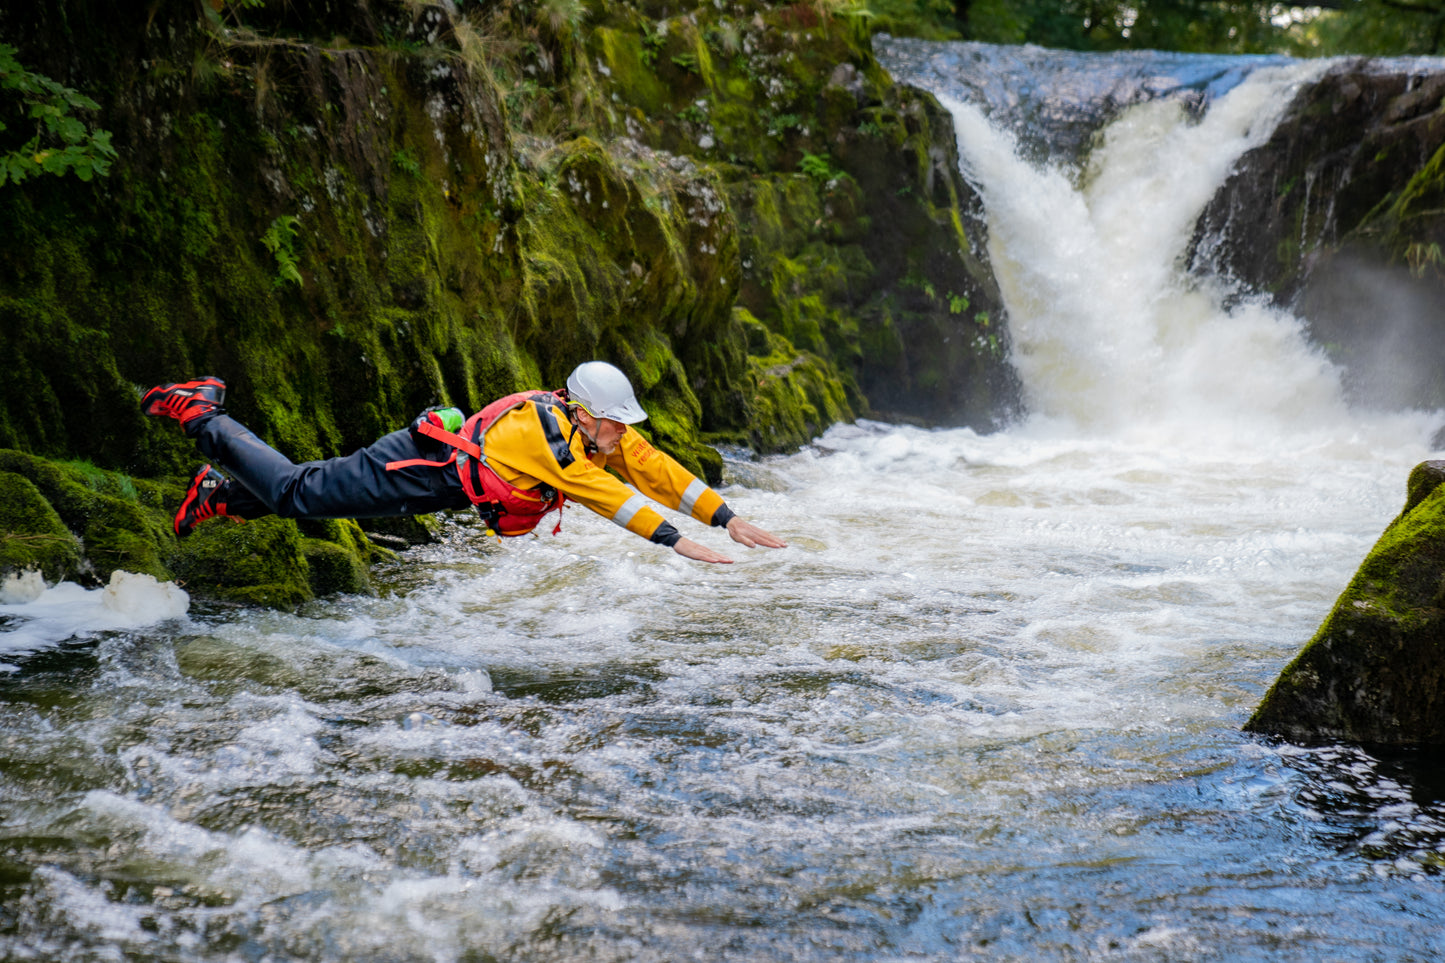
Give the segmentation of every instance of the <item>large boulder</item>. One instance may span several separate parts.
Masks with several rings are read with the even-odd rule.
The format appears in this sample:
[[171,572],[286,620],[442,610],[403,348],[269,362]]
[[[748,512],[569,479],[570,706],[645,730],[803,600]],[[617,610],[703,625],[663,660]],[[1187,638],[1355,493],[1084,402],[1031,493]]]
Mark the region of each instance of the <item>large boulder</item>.
[[1445,486],[1445,461],[1428,461],[1416,467],[1409,478],[1407,505],[1382,535],[1316,635],[1282,673],[1245,727],[1248,731],[1276,735],[1296,742],[1343,741],[1394,746],[1445,745]]

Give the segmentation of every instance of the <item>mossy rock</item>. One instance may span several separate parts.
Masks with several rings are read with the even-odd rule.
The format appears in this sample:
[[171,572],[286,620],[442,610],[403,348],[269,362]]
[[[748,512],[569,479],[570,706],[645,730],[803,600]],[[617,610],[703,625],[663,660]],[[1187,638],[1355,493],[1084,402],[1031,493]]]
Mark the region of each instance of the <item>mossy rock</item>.
[[267,517],[240,524],[215,521],[198,527],[190,536],[180,541],[174,555],[169,560],[171,570],[187,591],[199,596],[242,604],[281,608],[293,607],[314,597],[310,582],[310,572],[300,535],[294,522],[272,517]]
[[86,556],[102,579],[108,580],[110,573],[118,570],[151,575],[160,580],[169,580],[170,574],[163,561],[163,545],[173,537],[171,520],[165,513],[146,509],[135,503],[113,496],[97,494],[90,498],[84,518],[82,533]]
[[369,540],[378,535],[381,544],[393,550],[402,548],[435,543],[439,540],[443,523],[437,515],[399,516],[358,520],[358,525]]
[[312,590],[317,597],[338,593],[353,594],[375,594],[367,566],[377,561],[396,558],[394,552],[373,542],[357,521],[349,519],[299,520],[297,526],[303,537],[302,548],[309,567],[309,579]]
[[27,478],[14,472],[0,471],[0,577],[37,569],[51,584],[71,578],[79,571],[83,560],[80,545],[36,486]]
[[1297,742],[1346,741],[1394,746],[1445,746],[1445,485],[1445,462],[1426,462],[1412,472],[1406,509],[1393,521],[1371,551],[1315,636],[1283,671],[1245,727],[1249,731],[1280,736]]
[[354,552],[334,543],[305,537],[301,542],[301,550],[307,564],[309,584],[312,592],[318,597],[336,594],[373,594],[374,590],[365,565]]
[[[373,543],[355,520],[260,520],[240,526],[216,520],[199,526],[188,538],[178,540],[172,532],[172,509],[184,496],[184,485],[135,479],[83,463],[57,463],[20,452],[0,451],[0,574],[37,568],[51,582],[66,578],[103,585],[116,570],[152,575],[160,580],[180,579],[194,597],[286,608],[320,594],[372,592],[368,565],[395,557],[392,551]],[[433,520],[411,520],[415,532],[426,533]]]
[[162,559],[167,545],[172,539],[169,514],[162,506],[168,495],[179,502],[180,488],[138,481],[116,472],[105,471],[87,463],[56,463],[20,452],[0,451],[0,471],[10,471],[27,478],[70,533],[78,537],[83,547],[85,581],[103,585],[117,569],[168,580],[171,576]]
[[738,320],[750,334],[749,376],[756,388],[757,426],[747,436],[746,443],[761,453],[774,453],[793,449],[810,442],[833,424],[851,416],[850,400],[844,387],[827,363],[812,353],[800,350],[785,338],[770,331],[743,308],[737,308]]
[[354,555],[359,563],[366,564],[394,558],[393,552],[372,542],[358,520],[348,519],[303,519],[295,521],[303,538],[319,540],[333,544]]

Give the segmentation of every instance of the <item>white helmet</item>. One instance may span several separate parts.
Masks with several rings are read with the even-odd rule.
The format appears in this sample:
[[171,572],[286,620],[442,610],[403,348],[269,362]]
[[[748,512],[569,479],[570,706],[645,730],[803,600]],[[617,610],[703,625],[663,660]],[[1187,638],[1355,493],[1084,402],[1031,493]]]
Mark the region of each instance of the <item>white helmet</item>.
[[634,424],[645,420],[647,415],[635,398],[631,384],[621,370],[606,362],[592,361],[579,365],[567,379],[568,400],[579,404],[594,417],[613,420],[626,424]]

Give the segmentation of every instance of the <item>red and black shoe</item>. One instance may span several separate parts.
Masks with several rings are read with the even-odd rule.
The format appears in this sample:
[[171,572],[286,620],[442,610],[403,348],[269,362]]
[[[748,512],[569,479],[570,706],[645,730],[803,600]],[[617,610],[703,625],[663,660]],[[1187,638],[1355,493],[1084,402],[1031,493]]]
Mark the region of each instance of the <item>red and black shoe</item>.
[[189,434],[198,426],[197,419],[223,411],[225,383],[217,378],[209,376],[195,380],[152,387],[143,395],[140,406],[143,413],[151,416],[175,418]]
[[239,517],[227,514],[227,497],[230,480],[208,464],[198,470],[174,519],[174,530],[180,538],[189,535],[198,523],[214,517],[225,517],[240,521]]

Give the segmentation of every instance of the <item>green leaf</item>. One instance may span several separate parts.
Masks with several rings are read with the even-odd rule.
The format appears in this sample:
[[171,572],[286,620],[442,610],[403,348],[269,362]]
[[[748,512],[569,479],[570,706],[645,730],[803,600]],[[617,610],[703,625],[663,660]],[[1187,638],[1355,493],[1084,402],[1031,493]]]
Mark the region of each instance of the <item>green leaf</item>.
[[92,111],[99,110],[101,106],[91,98],[68,88],[61,88],[62,94],[70,106],[76,109]]
[[12,155],[0,159],[4,161],[4,166],[8,171],[10,180],[15,183],[19,183],[25,180],[30,172],[30,168],[22,158]]
[[116,151],[111,144],[112,132],[105,130],[98,130],[93,133],[91,140],[93,148],[105,157],[114,158],[118,156]]
[[55,131],[62,139],[71,144],[79,143],[86,138],[87,132],[86,126],[78,120],[72,117],[60,117],[55,124]]

